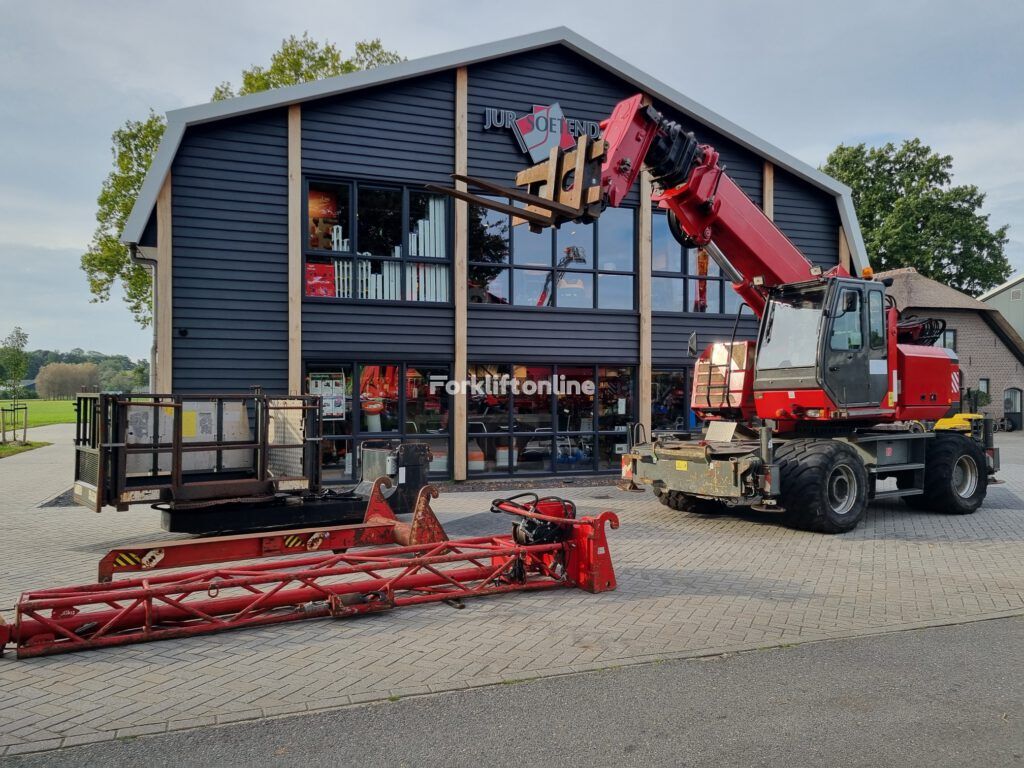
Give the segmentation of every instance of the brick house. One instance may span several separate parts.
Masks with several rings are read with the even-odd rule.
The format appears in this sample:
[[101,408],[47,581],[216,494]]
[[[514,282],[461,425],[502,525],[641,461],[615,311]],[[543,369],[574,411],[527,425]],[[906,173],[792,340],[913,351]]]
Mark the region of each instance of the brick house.
[[1022,429],[1021,401],[1024,390],[1024,340],[997,309],[970,296],[921,275],[912,267],[876,273],[876,278],[892,277],[893,284],[889,291],[904,316],[915,315],[939,318],[946,321],[946,331],[938,343],[956,352],[961,368],[963,386],[987,392],[992,402],[980,410],[998,419],[1006,419],[1013,429]]

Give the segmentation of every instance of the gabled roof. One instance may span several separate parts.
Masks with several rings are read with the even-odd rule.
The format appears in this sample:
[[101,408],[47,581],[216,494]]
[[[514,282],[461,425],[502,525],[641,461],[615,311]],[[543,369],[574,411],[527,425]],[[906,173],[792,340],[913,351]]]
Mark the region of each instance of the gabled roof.
[[875,279],[893,278],[893,285],[887,289],[887,294],[893,297],[898,308],[902,310],[910,309],[933,310],[940,314],[945,311],[976,311],[996,335],[1018,360],[1024,364],[1024,340],[996,308],[957,290],[919,274],[915,268],[909,267],[875,273]]
[[971,310],[984,312],[993,311],[993,308],[966,294],[939,282],[921,275],[913,266],[874,273],[876,279],[888,277],[893,278],[893,284],[887,291],[888,295],[892,296],[899,308],[945,309]]
[[1020,273],[1012,277],[1007,281],[1002,284],[991,289],[978,297],[979,301],[984,301],[1012,287],[1014,287],[1024,282],[1024,273]]
[[849,243],[854,266],[858,273],[868,262],[849,187],[796,158],[703,106],[565,27],[558,27],[538,32],[368,70],[167,112],[167,128],[121,237],[123,243],[139,243],[157,197],[187,127],[260,111],[346,93],[556,45],[563,46],[678,111],[712,128],[746,148],[836,197],[841,221]]

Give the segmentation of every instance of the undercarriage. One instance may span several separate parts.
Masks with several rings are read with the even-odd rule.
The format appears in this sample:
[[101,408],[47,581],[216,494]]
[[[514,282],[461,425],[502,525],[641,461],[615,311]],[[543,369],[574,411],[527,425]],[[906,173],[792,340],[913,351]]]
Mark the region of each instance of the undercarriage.
[[992,438],[991,420],[972,435],[946,430],[919,432],[880,425],[829,436],[810,434],[775,435],[769,425],[753,433],[734,424],[713,421],[704,435],[667,434],[633,444],[623,459],[623,478],[650,487],[663,504],[679,511],[712,514],[743,508],[779,514],[789,526],[837,534],[856,528],[870,502],[898,498],[911,507],[960,514],[972,514],[983,502],[991,476],[999,469],[999,455]]

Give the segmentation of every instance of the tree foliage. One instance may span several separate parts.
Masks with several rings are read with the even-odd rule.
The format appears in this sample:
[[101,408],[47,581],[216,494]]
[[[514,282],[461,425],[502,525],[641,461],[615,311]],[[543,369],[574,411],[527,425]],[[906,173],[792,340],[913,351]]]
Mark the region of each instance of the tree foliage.
[[839,145],[829,156],[822,170],[852,188],[854,202],[869,258],[877,271],[912,266],[921,274],[972,295],[976,295],[1006,280],[1013,271],[1005,254],[1007,226],[991,229],[988,214],[980,213],[986,196],[975,185],[953,185],[952,156],[939,154],[916,138],[904,141],[899,147],[890,142],[881,147]]
[[21,328],[16,326],[0,344],[0,385],[16,399],[20,395],[21,381],[25,379],[28,371],[28,356],[25,351],[29,336]]
[[80,392],[98,391],[100,387],[100,376],[99,367],[94,363],[80,363],[76,364],[62,363],[52,363],[43,367],[36,378],[36,390],[40,397],[46,399],[64,399],[73,397]]
[[[95,302],[109,301],[112,287],[119,281],[123,288],[123,298],[138,323],[144,328],[151,323],[151,277],[145,268],[131,261],[127,247],[118,242],[166,126],[164,118],[151,111],[146,120],[127,120],[112,136],[113,168],[104,182],[97,203],[97,226],[88,250],[80,260]],[[230,83],[223,83],[215,89],[212,97],[214,101],[394,63],[403,60],[398,54],[384,48],[379,39],[356,42],[353,55],[346,59],[333,43],[315,41],[305,32],[301,38],[291,36],[282,41],[280,49],[272,55],[268,67],[255,66],[243,71],[241,83],[236,94]]]
[[213,91],[212,100],[216,101],[310,81],[318,80],[399,62],[403,59],[397,53],[384,48],[379,38],[356,43],[354,54],[348,58],[343,57],[341,50],[330,42],[321,43],[311,38],[306,31],[300,38],[293,35],[283,40],[278,51],[273,54],[267,67],[256,65],[243,71],[240,86],[237,93],[229,82],[223,82]]
[[123,285],[124,299],[140,326],[146,327],[151,321],[150,300],[151,279],[148,270],[130,260],[128,249],[118,240],[140,190],[147,171],[165,129],[165,118],[151,111],[146,120],[138,121],[129,120],[113,133],[111,150],[114,160],[114,168],[104,181],[98,200],[97,219],[98,224],[87,252],[82,256],[81,265],[86,274],[94,302],[108,301],[111,289],[117,280]]

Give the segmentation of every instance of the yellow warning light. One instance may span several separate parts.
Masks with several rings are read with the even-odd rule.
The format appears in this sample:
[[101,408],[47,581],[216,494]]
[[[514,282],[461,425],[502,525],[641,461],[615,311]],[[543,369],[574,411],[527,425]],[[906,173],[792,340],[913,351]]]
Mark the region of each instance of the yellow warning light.
[[873,269],[869,266],[863,268],[861,274],[863,279],[872,279],[874,274]]

